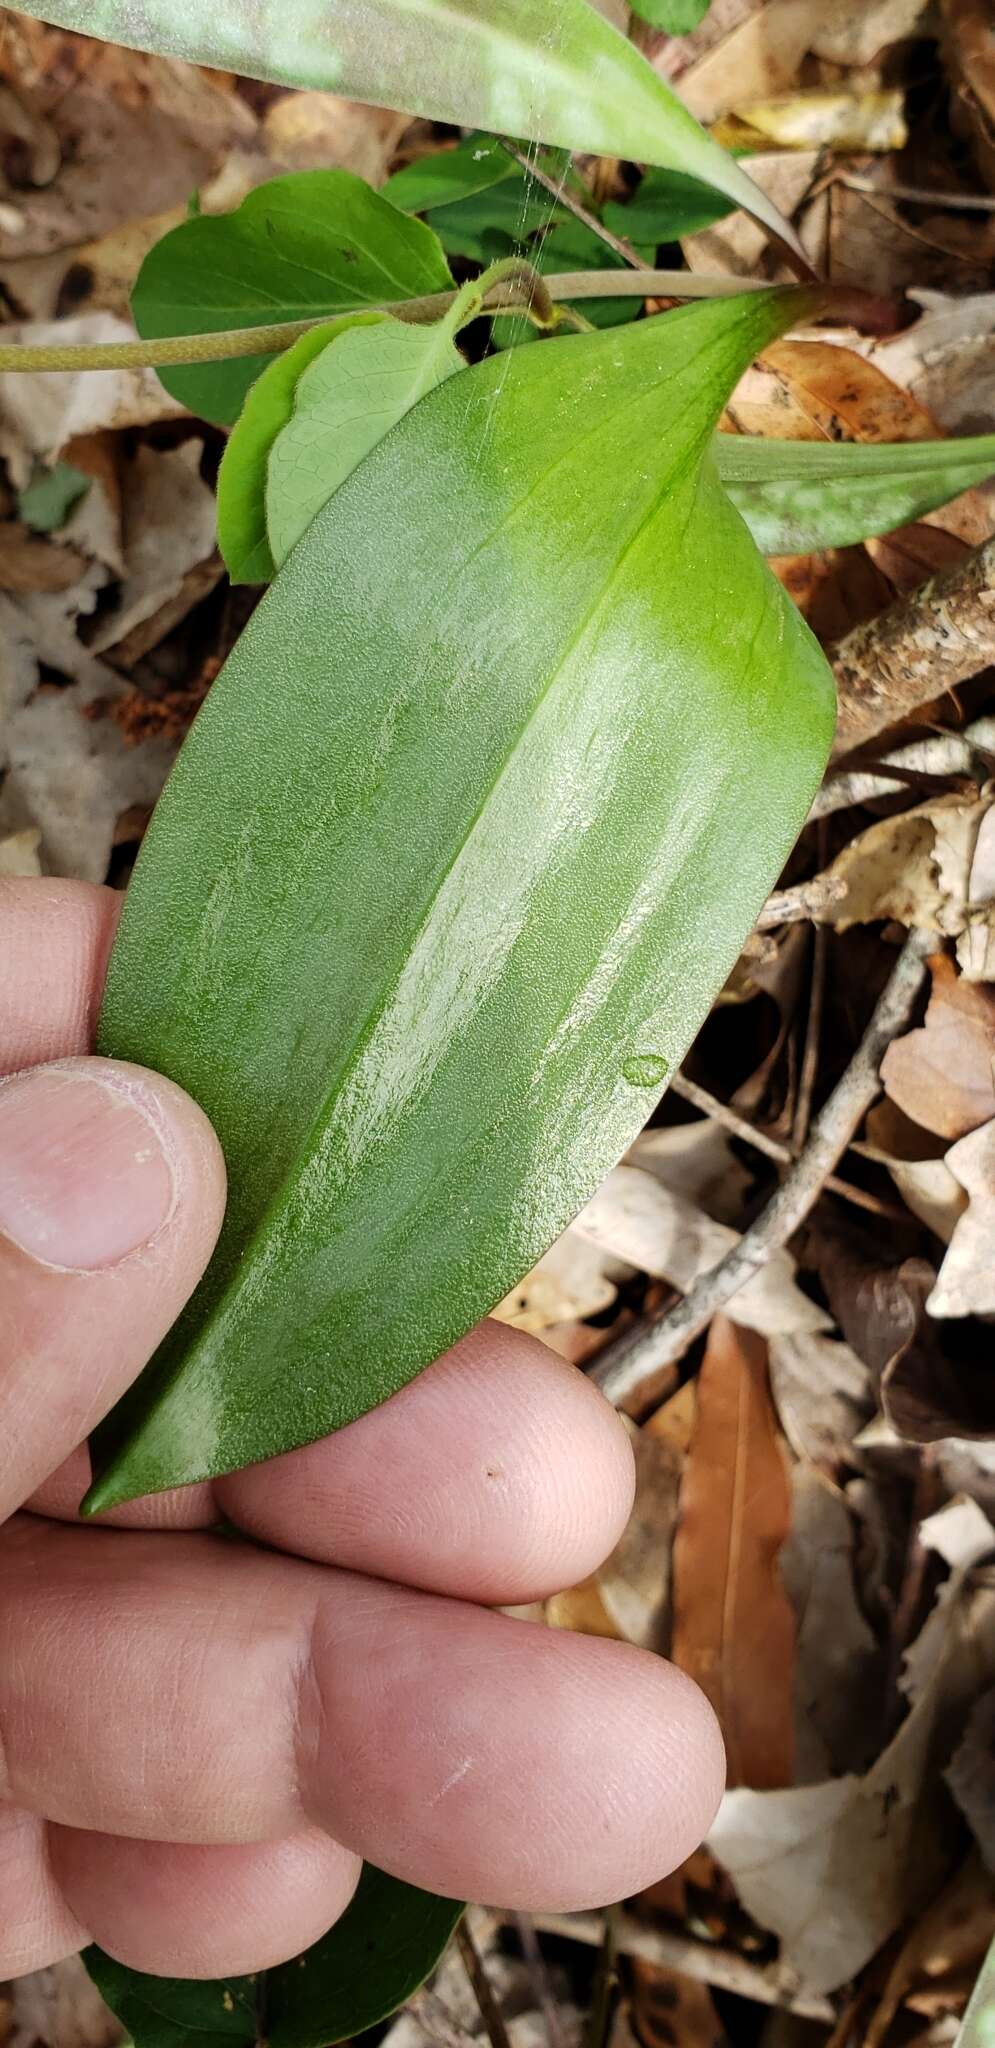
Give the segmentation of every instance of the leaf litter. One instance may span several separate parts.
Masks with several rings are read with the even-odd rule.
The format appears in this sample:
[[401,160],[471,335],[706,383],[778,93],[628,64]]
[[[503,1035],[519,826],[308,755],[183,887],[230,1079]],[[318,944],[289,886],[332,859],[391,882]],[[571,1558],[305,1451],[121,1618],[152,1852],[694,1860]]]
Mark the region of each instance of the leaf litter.
[[[618,1969],[606,2039],[622,2048],[753,2040],[764,2007],[791,2006],[832,2045],[951,2043],[995,1924],[995,1417],[990,1368],[995,1301],[995,636],[953,686],[897,714],[857,756],[834,764],[783,883],[808,886],[805,917],[753,936],[684,1068],[696,1100],[674,1093],[583,1214],[496,1312],[586,1371],[624,1337],[659,1320],[737,1245],[804,1154],[813,1116],[847,1073],[906,930],[933,937],[917,1009],[881,1061],[879,1096],[807,1217],[692,1348],[625,1405],[638,1470],[635,1514],[614,1553],[588,1581],[529,1611],[532,1621],[612,1636],[674,1658],[702,1682],[723,1722],[732,1771],[706,1854],[618,1916]],[[995,213],[958,211],[957,198],[995,197],[990,52],[980,9],[950,0],[715,0],[695,28],[671,37],[643,21],[638,40],[699,117],[751,146],[751,172],[794,222],[813,259],[894,301],[895,319],[877,336],[840,321],[775,343],[745,375],[722,424],[726,432],[814,443],[912,441],[995,430]],[[256,599],[229,586],[216,551],[212,491],[226,435],[170,398],[152,373],[0,378],[0,877],[61,874],[122,883],[182,733]],[[127,296],[140,261],[198,193],[204,212],[225,212],[284,170],[344,168],[372,181],[455,150],[454,133],[315,93],[292,94],[88,43],[4,12],[0,42],[0,280],[7,340],[96,341],[132,336]],[[995,521],[989,484],[879,540],[779,560],[776,569],[829,647],[986,541]],[[514,2048],[574,2048],[591,2002],[591,1915],[553,1935],[477,1909],[470,1925]],[[109,2045],[114,2028],[68,1965],[15,1987],[0,2039]],[[391,2048],[464,2047],[486,2032],[456,1951],[388,2032]],[[780,259],[739,212],[656,246],[697,271],[772,278]],[[649,236],[660,195],[640,166],[575,165],[589,201],[624,235],[628,205]],[[557,211],[552,199],[526,233],[535,254]]]

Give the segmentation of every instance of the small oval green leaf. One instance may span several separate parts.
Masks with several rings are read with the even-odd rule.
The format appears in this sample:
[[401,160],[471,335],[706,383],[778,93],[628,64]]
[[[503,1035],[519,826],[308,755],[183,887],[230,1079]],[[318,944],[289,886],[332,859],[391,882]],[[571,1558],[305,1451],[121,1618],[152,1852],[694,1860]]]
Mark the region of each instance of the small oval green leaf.
[[808,810],[834,730],[833,688],[827,663],[724,496],[710,454],[714,422],[743,365],[800,311],[796,293],[770,292],[688,308],[665,317],[493,358],[446,382],[406,415],[323,508],[265,596],[194,725],[144,841],[111,962],[98,1039],[104,1052],[152,1064],[191,1090],[213,1119],[228,1158],[230,1202],[220,1245],[205,1280],[144,1376],[97,1433],[90,1509],[236,1467],[322,1435],[389,1397],[501,1298],[580,1208],[641,1127],[653,1095],[626,1080],[622,1063],[644,1050],[673,1072],[723,982]]
[[[450,289],[453,281],[437,237],[427,225],[397,210],[351,172],[321,170],[287,174],[258,187],[231,214],[194,216],[161,239],[145,258],[133,293],[132,308],[139,333],[148,340],[181,333],[197,334],[321,316]],[[161,379],[169,393],[200,416],[228,425],[236,419],[250,388],[272,357],[252,357],[162,370]]]
[[387,317],[372,327],[343,335],[304,370],[296,386],[293,415],[275,438],[270,455],[266,485],[266,525],[273,558],[279,568],[321,508],[382,437],[428,392],[467,366],[452,339],[464,316],[459,300],[444,321],[416,327]]
[[267,367],[249,391],[243,410],[229,439],[220,468],[217,491],[218,541],[232,582],[250,584],[270,581],[277,571],[266,527],[266,489],[269,458],[274,442],[293,416],[296,390],[303,371],[337,338],[351,327],[379,323],[389,316],[371,312],[343,316],[309,331]]
[[365,1864],[353,1902],[331,1932],[302,1955],[275,1969],[229,1980],[191,1981],[163,1978],[128,1969],[93,1946],[83,1956],[94,1981],[138,2048],[264,2048],[328,2048],[380,2022],[412,1996],[438,1962],[462,1914],[462,1905],[417,1890]]
[[767,198],[731,158],[708,137],[649,62],[585,0],[489,0],[365,0],[361,7],[343,0],[187,0],[46,0],[19,10],[64,28],[292,85],[309,86],[468,127],[542,140],[565,148],[683,169],[726,194],[802,253],[792,230]]
[[766,556],[801,554],[824,548],[850,545],[886,533],[933,510],[995,472],[995,435],[903,444],[808,443],[720,434],[715,443],[718,469],[730,497]]

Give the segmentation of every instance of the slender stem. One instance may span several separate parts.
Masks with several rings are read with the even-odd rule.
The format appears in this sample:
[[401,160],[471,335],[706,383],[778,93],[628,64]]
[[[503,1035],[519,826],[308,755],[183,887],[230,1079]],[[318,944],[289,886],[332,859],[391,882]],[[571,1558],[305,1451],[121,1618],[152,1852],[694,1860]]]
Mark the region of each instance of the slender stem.
[[[793,1166],[801,1148],[786,1144],[750,1123],[729,1106],[680,1073],[670,1083],[670,1092],[698,1109],[707,1117],[717,1122],[746,1144],[782,1165]],[[905,1222],[907,1213],[834,1174],[829,1174],[825,1183],[826,1190],[870,1213],[885,1216],[888,1220]]]
[[600,219],[581,202],[565,183],[559,183],[530,159],[527,154],[508,138],[501,138],[504,149],[515,159],[531,178],[550,194],[557,203],[561,205],[635,270],[641,270],[643,266],[640,258],[630,243],[614,234]]
[[475,1943],[468,1919],[464,1917],[456,1930],[456,1941],[466,1972],[475,1995],[491,2048],[511,2048],[510,2038],[504,2018],[497,2003],[483,1960]]
[[[340,307],[303,320],[152,340],[83,346],[0,346],[0,372],[72,372],[170,367],[281,353],[314,328],[349,310],[384,311],[416,323],[432,322],[449,310],[458,294],[446,292],[405,300],[383,302],[379,307]],[[770,290],[764,281],[649,270],[634,272],[608,270],[555,274],[541,281],[552,303],[616,296],[703,299],[733,296],[745,290]],[[525,306],[522,293],[499,284],[488,293],[485,311],[536,314],[541,296],[536,292],[531,306]],[[549,321],[539,317],[536,324],[549,325]]]
[[989,213],[995,211],[995,196],[968,194],[926,188],[899,182],[882,185],[863,175],[848,173],[838,177],[836,181],[847,189],[885,199],[894,199],[951,210],[970,210]]

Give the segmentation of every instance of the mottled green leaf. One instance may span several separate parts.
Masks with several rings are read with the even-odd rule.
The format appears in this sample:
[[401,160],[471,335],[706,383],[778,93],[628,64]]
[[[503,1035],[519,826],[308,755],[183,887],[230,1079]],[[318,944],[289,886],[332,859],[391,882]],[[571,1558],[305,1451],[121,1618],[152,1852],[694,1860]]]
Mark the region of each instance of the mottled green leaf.
[[381,187],[381,195],[403,211],[419,214],[436,207],[441,208],[483,192],[503,179],[521,177],[521,167],[496,138],[475,131],[451,148],[445,148],[423,156],[393,174]]
[[800,554],[831,546],[845,546],[887,532],[930,511],[995,472],[995,435],[903,444],[804,443],[724,434],[715,437],[718,469],[729,495],[766,555]]
[[585,0],[471,0],[279,0],[58,0],[22,8],[22,12],[91,35],[293,85],[310,86],[465,126],[546,141],[565,148],[683,169],[725,193],[798,247],[791,230],[765,195],[699,126],[653,67]]
[[[400,212],[349,171],[316,171],[287,174],[258,187],[232,214],[194,216],[154,245],[141,268],[131,303],[142,338],[206,332],[309,318],[448,289],[453,281],[439,243],[428,226]],[[256,357],[163,370],[162,380],[169,393],[202,417],[230,424],[237,416],[249,389],[271,358]]]
[[293,415],[296,388],[303,371],[331,342],[351,327],[379,323],[389,316],[371,312],[344,316],[311,330],[282,355],[274,359],[252,386],[226,449],[220,468],[217,491],[219,544],[231,578],[236,583],[260,583],[270,581],[277,571],[266,527],[266,486],[269,457],[274,441]]
[[413,1994],[437,1963],[460,1918],[462,1907],[403,1884],[366,1864],[353,1903],[330,1933],[299,1957],[271,1971],[226,1980],[194,1981],[160,1978],[128,1969],[93,1946],[84,1953],[89,1973],[138,2048],[268,2048],[326,2048],[380,2022]]
[[654,252],[658,244],[675,241],[698,232],[727,215],[731,209],[728,201],[697,179],[670,170],[651,170],[645,174],[631,198],[625,203],[607,202],[603,210],[604,221],[616,234],[649,245]]
[[570,337],[481,362],[432,392],[380,443],[321,511],[263,599],[193,726],[144,840],[112,957],[98,1036],[102,1052],[151,1064],[189,1089],[211,1116],[227,1155],[230,1205],[207,1277],[145,1374],[97,1433],[91,1509],[248,1463],[329,1432],[390,1396],[504,1296],[581,1206],[634,1137],[704,1018],[789,850],[821,775],[835,719],[826,660],[726,500],[711,455],[714,421],[745,363],[811,302],[774,291],[703,304],[607,333]]

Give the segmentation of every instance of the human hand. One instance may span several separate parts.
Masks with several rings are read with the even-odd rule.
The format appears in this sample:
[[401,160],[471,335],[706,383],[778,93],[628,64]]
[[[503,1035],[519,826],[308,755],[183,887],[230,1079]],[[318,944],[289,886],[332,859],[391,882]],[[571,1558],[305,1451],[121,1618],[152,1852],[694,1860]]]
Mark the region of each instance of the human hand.
[[[348,1904],[362,1857],[429,1890],[511,1907],[571,1909],[624,1897],[671,1870],[702,1838],[721,1792],[722,1746],[708,1706],[688,1680],[649,1653],[506,1619],[486,1607],[528,1602],[584,1577],[612,1547],[632,1506],[632,1453],[618,1420],[584,1378],[526,1335],[487,1322],[389,1403],[326,1441],[216,1482],[138,1503],[84,1527],[75,1516],[90,1470],[83,1442],[164,1336],[209,1260],[224,1206],[224,1169],[217,1141],[199,1109],[168,1081],[139,1068],[86,1057],[119,901],[108,891],[48,881],[0,884],[0,1193],[0,1979],[47,1965],[93,1939],[135,1969],[188,1977],[238,1974],[282,1961],[318,1939]],[[209,1532],[221,1512],[255,1541],[235,1544]]]

